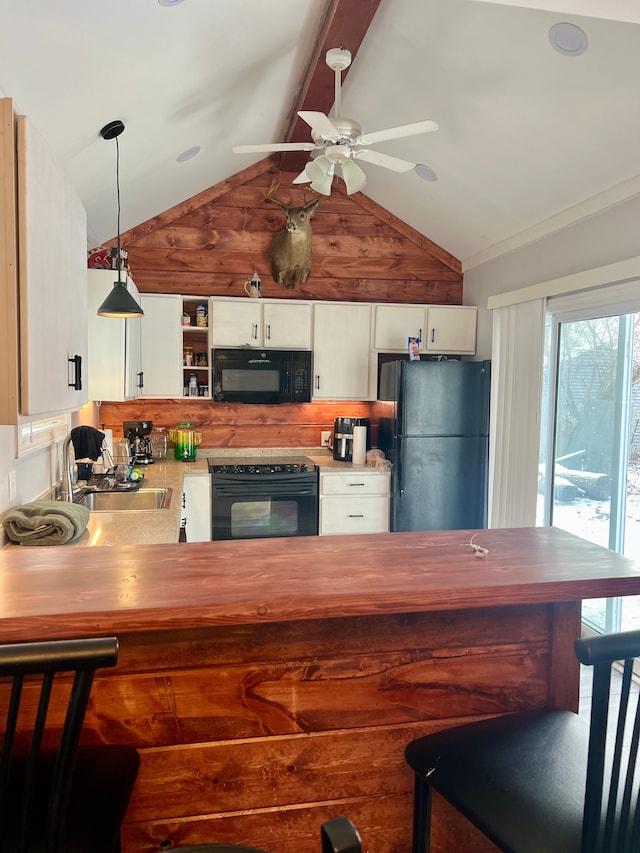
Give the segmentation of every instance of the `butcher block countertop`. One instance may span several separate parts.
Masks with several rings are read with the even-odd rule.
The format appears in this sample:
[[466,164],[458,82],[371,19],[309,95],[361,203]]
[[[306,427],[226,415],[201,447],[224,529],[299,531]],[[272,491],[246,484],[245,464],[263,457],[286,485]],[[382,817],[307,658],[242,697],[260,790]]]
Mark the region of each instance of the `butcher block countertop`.
[[[474,531],[447,531],[178,544],[126,545],[103,548],[9,548],[0,552],[0,642],[118,632],[155,631],[190,628],[461,609],[553,602],[640,594],[640,564],[555,528],[521,528]],[[474,542],[489,550],[485,557],[478,559],[469,543],[475,534]]]

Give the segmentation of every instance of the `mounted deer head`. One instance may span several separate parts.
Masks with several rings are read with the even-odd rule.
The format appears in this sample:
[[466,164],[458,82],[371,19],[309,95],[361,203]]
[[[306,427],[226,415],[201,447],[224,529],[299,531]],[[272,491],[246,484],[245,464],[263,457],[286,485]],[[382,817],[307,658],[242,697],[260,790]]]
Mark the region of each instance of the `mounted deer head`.
[[276,196],[279,184],[273,183],[265,199],[279,205],[286,217],[285,229],[274,234],[270,243],[268,252],[271,264],[272,275],[277,283],[284,284],[286,289],[293,289],[297,283],[304,284],[308,279],[312,263],[312,231],[310,221],[321,198],[318,196],[301,207],[293,207],[289,204],[279,200]]

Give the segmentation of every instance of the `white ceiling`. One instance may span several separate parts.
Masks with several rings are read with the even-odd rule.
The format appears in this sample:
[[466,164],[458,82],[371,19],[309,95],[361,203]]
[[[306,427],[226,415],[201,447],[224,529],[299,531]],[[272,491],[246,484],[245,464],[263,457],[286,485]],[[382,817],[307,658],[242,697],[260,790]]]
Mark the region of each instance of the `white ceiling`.
[[[398,174],[366,163],[365,194],[470,266],[640,192],[640,24],[471,0],[383,0],[343,83],[342,113],[360,122],[365,132],[429,118],[439,123],[439,132],[376,144],[375,149],[432,167],[440,180],[425,183],[413,172]],[[233,155],[231,145],[282,141],[328,5],[327,0],[190,0],[168,9],[154,0],[0,0],[0,88],[45,136],[75,184],[87,210],[93,246],[116,235],[115,143],[102,140],[98,130],[112,119],[123,119],[127,129],[120,138],[121,228],[122,232],[240,171],[264,155]],[[576,22],[587,33],[590,48],[581,56],[565,57],[552,49],[547,32],[558,21]],[[202,152],[186,163],[175,162],[178,154],[196,144]],[[544,4],[566,9],[561,2]]]

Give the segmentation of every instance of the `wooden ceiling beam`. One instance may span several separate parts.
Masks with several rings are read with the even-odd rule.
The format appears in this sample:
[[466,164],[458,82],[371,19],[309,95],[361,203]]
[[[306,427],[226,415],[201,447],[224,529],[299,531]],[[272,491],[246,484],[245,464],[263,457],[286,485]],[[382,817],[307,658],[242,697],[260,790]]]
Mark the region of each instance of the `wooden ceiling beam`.
[[[309,126],[298,117],[297,112],[301,110],[314,110],[328,114],[334,102],[335,88],[335,74],[326,64],[325,57],[327,49],[339,47],[348,49],[354,59],[377,10],[381,0],[331,0],[295,104],[293,108],[288,131],[285,136],[285,142],[311,142],[311,134]],[[302,171],[309,157],[308,152],[286,152],[281,155],[280,168],[284,171]],[[346,78],[349,68],[342,71],[342,81]]]

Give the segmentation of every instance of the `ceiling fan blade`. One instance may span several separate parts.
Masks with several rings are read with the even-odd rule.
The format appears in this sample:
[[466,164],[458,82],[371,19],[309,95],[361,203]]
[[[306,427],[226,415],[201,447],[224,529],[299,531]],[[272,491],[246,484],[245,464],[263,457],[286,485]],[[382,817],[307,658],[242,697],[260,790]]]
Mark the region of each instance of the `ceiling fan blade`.
[[238,145],[232,147],[233,153],[246,153],[269,152],[294,151],[309,151],[314,150],[317,146],[313,143],[274,143],[272,144]]
[[341,163],[342,174],[348,194],[349,195],[362,190],[366,184],[366,176],[364,172],[356,163],[349,159]]
[[312,131],[330,140],[337,140],[339,137],[339,132],[327,116],[323,112],[309,111],[299,111],[297,115],[311,127]]
[[365,161],[397,172],[406,172],[416,167],[414,163],[395,157],[378,152],[365,149],[361,151],[354,151],[351,156]]
[[307,173],[305,165],[305,169],[301,172],[293,179],[292,183],[295,184],[309,183],[312,179]]
[[415,135],[438,130],[439,128],[436,122],[429,120],[422,121],[365,134],[363,134],[355,140],[354,144],[361,145],[367,145],[387,140]]

